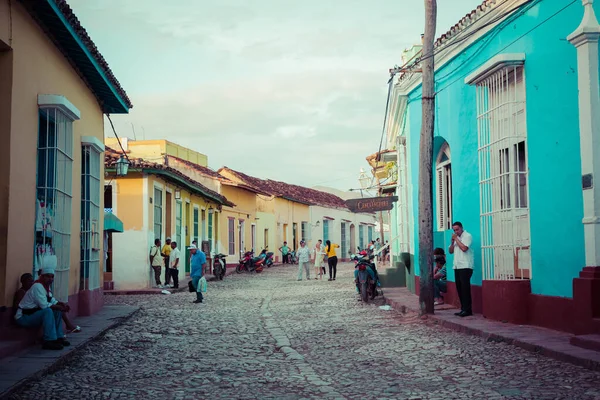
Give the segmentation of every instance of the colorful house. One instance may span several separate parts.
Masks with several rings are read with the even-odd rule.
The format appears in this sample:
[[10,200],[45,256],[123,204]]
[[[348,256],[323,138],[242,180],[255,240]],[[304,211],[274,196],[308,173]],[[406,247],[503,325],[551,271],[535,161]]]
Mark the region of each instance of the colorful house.
[[104,264],[102,235],[104,220],[101,179],[104,175],[103,158],[104,114],[128,113],[132,104],[91,39],[65,0],[0,0],[0,125],[0,133],[5,151],[0,161],[3,173],[0,181],[0,325],[6,325],[12,316],[12,298],[19,285],[19,276],[27,272],[35,274],[40,266],[56,266],[53,293],[60,301],[68,301],[74,315],[89,315],[102,308],[102,271]]
[[[600,173],[600,131],[598,102],[598,38],[600,31],[594,13],[600,6],[584,0],[586,14],[580,2],[511,0],[502,2],[486,0],[435,42],[436,105],[433,168],[434,216],[434,246],[449,249],[452,221],[461,221],[474,238],[475,262],[472,292],[475,311],[489,318],[519,323],[528,323],[576,333],[600,332],[596,318],[600,316],[600,285],[594,267],[599,265],[598,202],[593,177],[594,172]],[[395,248],[396,255],[403,255],[404,268],[418,276],[418,207],[419,135],[421,124],[421,77],[417,58],[395,80],[388,121],[388,150],[395,152],[398,173],[395,235],[401,236]],[[447,301],[457,304],[453,272],[449,268]]]
[[[182,249],[188,246],[195,240],[204,248],[214,248],[220,234],[220,222],[223,207],[233,207],[234,204],[218,193],[170,166],[139,159],[130,158],[131,163],[127,177],[115,177],[105,183],[105,206],[123,221],[124,232],[114,239],[109,239],[110,263],[106,263],[105,278],[107,289],[126,290],[141,289],[151,287],[155,284],[149,263],[149,252],[156,239],[161,239],[162,244],[168,236]],[[113,173],[119,154],[107,147],[105,167],[109,174]],[[190,270],[186,257],[186,271]]]

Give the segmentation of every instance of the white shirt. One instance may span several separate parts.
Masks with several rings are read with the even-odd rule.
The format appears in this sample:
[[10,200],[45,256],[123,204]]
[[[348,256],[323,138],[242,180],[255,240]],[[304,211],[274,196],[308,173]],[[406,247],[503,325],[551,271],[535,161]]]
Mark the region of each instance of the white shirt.
[[462,235],[458,237],[462,244],[468,247],[468,250],[465,252],[462,251],[459,246],[455,244],[454,251],[454,256],[453,269],[474,269],[474,252],[472,248],[472,236],[467,231],[463,231]]
[[[178,268],[181,264],[181,252],[178,247],[174,249],[173,248],[170,254],[169,259],[170,268]],[[178,264],[177,267],[174,266],[177,259],[180,259]]]
[[152,266],[161,266],[162,268],[164,261],[162,255],[161,257],[161,252],[159,247],[155,246],[153,246],[150,252],[150,256],[154,256],[152,260]]
[[309,262],[310,260],[310,250],[307,248],[309,247],[303,246],[305,247],[300,247],[297,251],[298,261],[301,262]]
[[[53,297],[51,291],[49,294],[40,282],[36,282],[27,292],[19,304],[19,308],[15,315],[15,319],[21,318],[23,314],[21,309],[30,309],[39,308],[44,309],[49,307],[58,303],[58,301]],[[50,302],[48,302],[48,297],[51,297]]]

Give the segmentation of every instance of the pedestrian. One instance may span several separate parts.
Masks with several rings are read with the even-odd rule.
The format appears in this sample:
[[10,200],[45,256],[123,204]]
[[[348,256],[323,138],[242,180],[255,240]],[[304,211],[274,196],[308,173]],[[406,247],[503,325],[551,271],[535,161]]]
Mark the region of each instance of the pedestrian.
[[325,256],[324,247],[322,242],[323,241],[319,239],[316,244],[314,250],[315,259],[314,257],[315,276],[315,280],[321,279],[325,269],[323,266],[324,254]]
[[285,264],[289,263],[289,253],[290,249],[287,245],[287,242],[284,241],[282,246],[279,248],[279,252],[280,250],[282,254],[282,263]]
[[165,287],[171,287],[170,282],[171,282],[170,267],[170,254],[172,249],[171,246],[171,239],[167,236],[165,243],[165,244],[162,249],[161,254],[163,258],[165,270],[165,280],[164,278]]
[[171,250],[169,258],[169,270],[173,285],[172,287],[176,289],[179,288],[179,270],[181,254],[180,250],[177,248],[177,244],[174,240],[171,243]]
[[340,247],[336,244],[332,244],[330,240],[326,240],[326,254],[328,262],[329,270],[329,277],[328,281],[336,280],[337,266],[338,261],[336,251],[335,249]]
[[199,283],[204,273],[207,261],[206,256],[203,251],[199,251],[196,245],[192,244],[189,248],[191,255],[190,261],[191,267],[190,276],[192,279],[192,283],[196,291],[196,299],[193,303],[203,303],[203,297]]
[[442,294],[447,292],[447,285],[446,258],[444,249],[440,248],[436,248],[433,253],[434,257],[435,266],[433,272],[434,294],[434,305],[440,305],[444,304],[444,300]]
[[298,281],[302,281],[303,268],[306,273],[306,279],[310,281],[310,251],[306,245],[305,241],[301,239],[300,244],[300,249],[298,249],[296,254],[298,261]]
[[151,266],[154,271],[155,284],[157,288],[162,288],[160,276],[161,276],[162,269],[164,265],[164,260],[161,254],[161,244],[160,239],[156,238],[154,242],[154,246],[150,249],[150,262]]
[[[453,268],[455,272],[455,283],[461,305],[461,311],[454,314],[460,317],[472,316],[472,310],[471,287],[470,280],[473,274],[474,262],[474,253],[471,247],[472,243],[472,235],[463,229],[462,223],[457,221],[453,223],[452,228],[454,232],[449,250],[449,254],[454,254],[454,259]],[[456,247],[458,247],[458,251],[454,252]]]
[[54,298],[50,289],[53,283],[55,270],[47,267],[42,269],[41,275],[34,283],[19,303],[15,317],[16,323],[20,326],[28,328],[35,328],[42,327],[43,333],[43,340],[42,349],[61,350],[66,346],[71,345],[64,336],[62,325],[62,312],[68,312],[71,308],[66,304],[58,301]]

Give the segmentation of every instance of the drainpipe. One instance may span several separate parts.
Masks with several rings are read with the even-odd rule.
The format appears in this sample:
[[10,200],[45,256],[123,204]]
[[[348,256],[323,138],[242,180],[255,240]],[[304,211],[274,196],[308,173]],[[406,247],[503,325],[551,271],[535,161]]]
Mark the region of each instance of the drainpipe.
[[581,156],[583,201],[584,199],[584,217],[582,221],[584,225],[585,245],[585,259],[587,267],[600,267],[600,117],[598,40],[600,36],[600,26],[594,12],[593,5],[593,0],[582,0],[584,11],[582,22],[576,30],[566,38],[577,48],[579,103],[580,148]]

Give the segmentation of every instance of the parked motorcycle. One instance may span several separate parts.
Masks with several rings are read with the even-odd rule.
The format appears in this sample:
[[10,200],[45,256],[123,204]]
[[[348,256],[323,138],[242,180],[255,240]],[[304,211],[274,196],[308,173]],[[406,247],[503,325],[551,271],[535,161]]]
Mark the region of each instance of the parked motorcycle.
[[295,251],[292,251],[288,253],[288,262],[291,264],[297,264],[298,262],[297,258],[296,253]]
[[274,253],[272,252],[267,252],[266,254],[266,258],[264,264],[267,268],[269,268],[273,265],[273,261]]
[[[374,263],[372,263],[374,256],[370,255],[366,251],[362,251],[358,254],[362,257],[355,255],[353,258],[356,263],[357,277],[355,281],[358,290],[362,301],[366,303],[375,298],[378,294],[377,288],[379,284],[378,274]],[[368,269],[372,270],[374,276],[374,280],[369,273]]]
[[226,272],[226,255],[221,253],[215,255],[213,262],[213,275],[219,280],[223,280],[224,277]]
[[253,255],[254,255],[253,251],[246,251],[236,267],[236,273],[240,273],[244,271],[251,272],[252,272],[252,264]]

